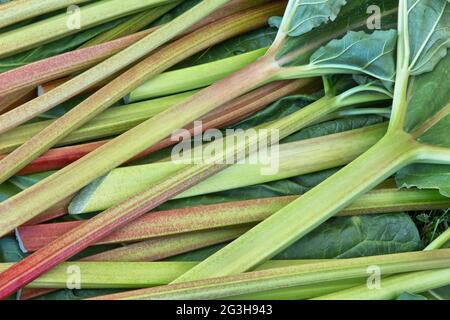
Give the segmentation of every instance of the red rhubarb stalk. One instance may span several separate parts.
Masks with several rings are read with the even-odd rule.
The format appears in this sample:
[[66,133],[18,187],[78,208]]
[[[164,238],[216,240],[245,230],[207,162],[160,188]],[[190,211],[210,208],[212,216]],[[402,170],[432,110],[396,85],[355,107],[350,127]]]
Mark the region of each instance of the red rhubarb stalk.
[[[262,109],[271,103],[287,95],[293,94],[301,88],[303,93],[311,93],[316,91],[319,87],[319,83],[309,79],[302,79],[294,81],[281,81],[272,83],[253,91],[226,104],[205,116],[202,120],[202,127],[203,131],[214,128],[219,129],[235,123]],[[21,175],[60,169],[79,159],[89,153],[110,141],[109,139],[95,142],[72,146],[52,149],[48,151],[21,170],[18,174]],[[130,161],[136,160],[165,148],[173,145],[177,142],[168,137],[133,158]],[[192,124],[186,127],[192,135],[194,132],[194,125]],[[0,160],[6,156],[0,155]]]
[[[133,242],[171,235],[259,222],[267,218],[272,214],[298,198],[297,196],[287,196],[243,201],[231,202],[187,208],[152,212],[141,217],[120,229],[113,232],[108,236],[95,243],[95,245],[116,243]],[[347,208],[337,215],[342,216],[380,213],[440,209],[444,209],[450,206],[450,199],[433,190],[414,190],[380,189],[361,196]],[[30,252],[38,250],[83,223],[82,221],[67,222],[35,225],[19,227],[16,231],[16,236],[25,252]]]
[[[106,109],[134,89],[149,79],[159,74],[175,64],[196,53],[213,45],[237,35],[256,29],[266,24],[268,17],[283,12],[283,3],[276,2],[230,16],[200,29],[164,47],[148,57],[144,60],[125,72],[61,117],[0,161],[0,182],[12,176],[32,161],[49,149],[60,140]],[[54,93],[58,94],[59,89],[68,86],[74,79],[63,85],[53,90],[43,97]],[[205,0],[198,5],[211,11],[211,5]],[[9,119],[7,127],[14,121],[10,113],[4,115]],[[248,89],[238,93],[235,97],[250,91]],[[0,133],[2,130],[2,116],[0,116]],[[155,35],[162,36],[158,32],[165,29],[161,28]],[[232,99],[221,99],[226,102]],[[197,18],[198,14],[190,14]],[[26,117],[31,114],[25,112]],[[187,124],[183,122],[180,127]],[[176,25],[176,30],[181,27]],[[264,83],[258,83],[259,87]],[[179,21],[177,17],[174,22]],[[63,89],[64,94],[68,93]],[[117,55],[112,58],[117,59]],[[16,108],[14,111],[22,108]],[[200,114],[197,118],[204,114]]]
[[[32,63],[0,74],[0,97],[17,91],[26,88],[35,87],[48,81],[54,80],[91,67],[144,38],[160,27],[153,27],[134,34],[101,44],[68,52]],[[220,10],[213,13],[188,29],[185,33],[190,32],[227,16],[248,8],[269,1],[257,0],[248,1],[240,0],[234,0],[227,4]]]

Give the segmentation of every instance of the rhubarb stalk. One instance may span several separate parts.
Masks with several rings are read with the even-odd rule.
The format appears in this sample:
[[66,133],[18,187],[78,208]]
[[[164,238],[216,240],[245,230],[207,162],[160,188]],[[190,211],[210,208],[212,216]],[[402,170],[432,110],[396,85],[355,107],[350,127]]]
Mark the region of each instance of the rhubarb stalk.
[[70,28],[67,13],[63,13],[20,28],[16,29],[0,34],[0,41],[2,45],[0,49],[0,57],[8,56],[61,38],[65,36],[73,34],[86,29],[112,20],[118,18],[144,10],[148,8],[166,4],[173,0],[130,0],[125,3],[119,0],[105,0],[100,2],[85,5],[79,8],[79,14],[82,18],[82,23],[76,24]]
[[[188,102],[174,107],[145,122],[43,181],[0,205],[0,211],[5,218],[0,230],[8,230],[44,210],[59,200],[71,194],[87,183],[169,135],[171,131],[199,118],[219,105],[269,81],[278,79],[283,70],[274,55],[268,54],[252,65],[205,89],[191,98]],[[146,212],[208,177],[224,169],[227,165],[217,164],[197,165],[163,181],[159,185],[133,197],[127,201],[102,213],[68,234],[26,258],[0,275],[0,293],[5,297],[52,267],[99,239],[105,236],[118,227],[137,218]],[[294,117],[280,123],[286,126],[282,135],[291,133],[297,128],[295,123],[298,119]],[[339,68],[335,67],[329,68],[320,63],[316,75],[335,73]],[[390,43],[393,32],[378,32],[372,37],[388,36]],[[220,154],[215,160],[219,161],[225,155],[235,154],[235,150],[227,150],[225,154]],[[391,66],[389,54],[379,64]],[[361,46],[368,41],[373,41],[370,34],[364,41],[360,41]],[[342,73],[351,72],[341,64]],[[352,34],[348,37],[360,37],[362,33]],[[312,69],[308,69],[307,76],[313,75]],[[147,138],[144,143],[138,138],[143,136]],[[317,45],[327,41],[325,36]],[[307,118],[300,126],[312,120]],[[32,194],[32,200],[23,197]],[[345,18],[345,24],[345,31],[349,27]],[[389,49],[392,43],[381,48]],[[58,192],[57,196],[53,191],[54,187]],[[149,131],[155,134],[148,136]],[[96,170],[92,171],[94,163]],[[103,160],[108,159],[107,164]]]
[[[124,73],[118,77],[60,118],[53,124],[42,131],[12,153],[7,157],[0,161],[0,181],[8,178],[51,147],[58,141],[72,131],[101,112],[151,77],[156,75],[185,58],[214,44],[246,31],[259,27],[265,24],[268,16],[278,12],[283,8],[283,3],[275,3],[262,6],[261,8],[251,9],[223,19],[186,36],[168,45]],[[158,35],[169,27],[169,33],[173,33],[170,29],[171,25],[176,26],[175,31],[180,32],[180,24],[171,24],[179,20],[186,21],[191,13],[198,21],[205,13],[217,7],[204,1],[198,5],[206,10],[192,9],[148,37]],[[256,85],[241,88],[242,82],[238,87],[239,91],[220,102],[227,101],[263,84],[260,79],[269,77],[269,72],[261,72],[261,77],[255,77]],[[147,139],[148,133],[141,135],[141,139],[150,144],[149,140],[155,143],[168,136],[172,133],[167,131],[171,128],[166,126],[166,130],[158,132],[156,135],[166,132],[164,136],[156,138],[159,140]],[[191,109],[189,113],[195,116],[177,126],[181,127],[210,111],[211,107],[196,116]],[[173,114],[174,107],[158,115],[164,118]],[[80,77],[80,76],[46,94],[51,94],[61,88],[65,87]],[[156,117],[142,124],[150,125],[151,122],[157,122],[160,117]],[[191,98],[184,106],[188,105],[195,98]],[[133,48],[133,46],[123,51],[119,55]],[[129,156],[120,162],[130,159]],[[152,125],[152,133],[156,126]],[[271,65],[265,69],[272,69]],[[117,55],[111,58],[116,59]]]
[[[380,141],[360,157],[289,205],[285,207],[215,254],[210,257],[181,277],[176,282],[190,281],[210,277],[240,273],[269,258],[293,242],[304,236],[319,225],[350,204],[357,196],[370,190],[380,182],[407,165],[417,163],[450,164],[450,149],[445,147],[449,142],[444,140],[446,127],[444,118],[450,113],[450,108],[448,90],[441,91],[440,95],[430,95],[429,87],[431,83],[438,88],[443,83],[448,83],[448,71],[450,63],[450,56],[445,57],[447,52],[448,39],[434,30],[440,30],[440,24],[445,24],[448,20],[450,3],[446,2],[416,2],[412,4],[407,0],[401,0],[399,5],[397,63],[397,67],[392,116],[388,132]],[[414,31],[424,27],[421,20],[416,18],[416,13],[426,9],[431,5],[434,20],[429,20],[425,32],[415,33]],[[427,42],[434,36],[443,38],[443,45],[439,46],[439,50]],[[435,114],[422,115],[420,109],[429,108],[428,104],[433,104]],[[406,120],[419,122],[415,126],[407,127]],[[434,131],[434,136],[426,138],[426,131]],[[445,123],[441,126],[432,127],[441,121]],[[410,35],[414,35],[416,39],[409,39]],[[424,135],[425,141],[420,140]],[[411,98],[411,94],[418,96]]]
[[85,90],[91,86],[113,75],[138,60],[144,57],[156,49],[174,38],[221,6],[228,2],[227,0],[205,0],[181,16],[176,18],[168,24],[162,26],[139,41],[85,72],[47,94],[37,98],[15,110],[4,115],[0,116],[0,133],[4,132],[26,121],[31,119],[35,116],[46,111]]
[[421,270],[438,269],[449,265],[449,255],[450,249],[436,251],[403,253],[396,254],[318,262],[302,265],[250,272],[238,275],[201,280],[127,292],[92,298],[96,300],[106,299],[111,300],[144,299],[176,299],[185,300],[218,299],[233,296],[297,286],[321,283],[352,278],[362,278],[366,276],[369,267],[375,265],[380,268],[382,274],[393,274]]
[[1,28],[47,13],[54,11],[74,5],[81,4],[90,0],[49,0],[45,1],[37,0],[19,0],[0,5],[0,13],[1,17],[0,22],[0,28]]
[[[187,208],[159,211],[148,213],[106,237],[95,243],[96,245],[103,244],[133,242],[175,234],[254,223],[264,220],[297,198],[297,196],[285,196],[270,198],[231,202]],[[430,190],[412,190],[404,191],[396,189],[378,189],[359,197],[348,207],[336,215],[341,216],[394,212],[398,212],[437,209],[442,209],[450,206],[450,199],[440,195],[438,191]],[[16,231],[16,237],[21,244],[22,249],[26,252],[36,251],[84,222],[81,221],[55,223],[25,226],[19,227]]]

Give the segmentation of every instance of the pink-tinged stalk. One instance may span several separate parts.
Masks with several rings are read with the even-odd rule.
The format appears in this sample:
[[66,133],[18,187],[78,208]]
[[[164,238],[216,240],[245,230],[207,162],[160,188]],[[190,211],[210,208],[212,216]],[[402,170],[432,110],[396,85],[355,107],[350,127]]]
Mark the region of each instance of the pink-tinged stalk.
[[[161,113],[114,139],[105,145],[16,196],[0,204],[0,214],[4,217],[0,229],[0,234],[4,234],[77,191],[88,183],[148,148],[171,134],[173,130],[183,127],[218,107],[225,101],[229,101],[272,80],[280,68],[272,56],[264,58],[192,96],[185,102],[177,105]],[[125,202],[98,215],[57,240],[16,264],[12,267],[0,274],[0,298],[8,296],[54,266],[62,262],[122,226],[134,220],[168,200],[181,193],[210,176],[224,169],[227,165],[217,164],[194,166],[182,172],[175,177],[171,177],[152,188],[129,199]],[[114,92],[107,90],[98,95],[107,101],[111,100],[111,94],[123,95],[123,84],[131,81],[141,69],[137,68],[107,89],[114,88]],[[249,21],[240,18],[237,25],[220,28],[221,36],[225,36],[227,30],[231,32],[239,28],[248,28]],[[196,37],[202,36],[205,43],[212,35],[212,27],[206,27],[201,34],[197,32]],[[264,11],[266,15],[283,9],[275,4],[271,10]],[[259,12],[253,21],[266,17]],[[180,46],[177,50],[186,51],[189,47]],[[155,64],[152,58],[150,65]]]
[[[175,235],[143,241],[138,243],[128,245],[122,248],[114,249],[84,258],[80,261],[138,262],[144,262],[157,261],[217,244],[223,243],[234,239],[247,231],[249,227],[243,226],[201,231]],[[55,291],[55,289],[35,289],[23,288],[18,296],[19,300],[29,300]]]
[[138,61],[184,32],[193,25],[225,4],[230,0],[204,0],[197,5],[169,23],[164,25],[137,42],[81,74],[59,87],[45,95],[39,97],[28,103],[5,114],[0,117],[0,133],[5,132],[25,122],[88,89],[91,86],[104,80]]
[[[202,130],[205,131],[209,129],[220,129],[240,121],[262,109],[274,101],[288,95],[301,91],[306,94],[316,92],[320,87],[319,82],[309,79],[302,79],[294,81],[281,81],[272,83],[264,86],[221,106],[221,107],[202,118]],[[51,149],[18,172],[18,175],[22,175],[60,169],[79,159],[110,141],[111,140],[103,140],[90,143],[83,144],[59,148]],[[158,143],[131,159],[130,161],[137,160],[150,154],[178,143],[169,137],[167,138]],[[194,134],[194,124],[184,127],[192,134]],[[6,156],[0,155],[0,160]]]
[[[284,3],[276,2],[276,3],[264,5],[254,9],[250,9],[223,19],[206,26],[162,48],[116,78],[107,85],[92,95],[37,134],[6,157],[0,161],[0,181],[4,181],[14,175],[29,163],[46,151],[71,132],[77,129],[113,104],[134,89],[154,76],[159,74],[189,56],[220,42],[245,32],[259,28],[267,24],[267,18],[274,14],[281,14],[284,8]],[[49,93],[57,91],[73,81],[73,80]],[[231,96],[227,99],[222,99],[222,103],[238,96]],[[239,96],[254,87],[250,87],[244,92],[238,92]],[[144,140],[148,132],[139,137]],[[197,20],[199,14],[191,13]],[[204,0],[199,6],[208,2]],[[150,121],[159,118],[154,116]],[[180,126],[187,125],[183,121]],[[211,5],[205,7],[210,10]],[[169,111],[161,114],[168,114]],[[258,82],[258,86],[263,84]],[[165,29],[161,27],[160,31]]]
[[337,259],[315,262],[293,266],[273,268],[261,271],[254,271],[231,276],[218,277],[207,279],[137,290],[97,297],[91,300],[159,300],[163,299],[178,300],[188,300],[217,299],[280,289],[348,279],[362,278],[367,277],[367,269],[374,265],[378,267],[382,275],[404,273],[414,271],[439,269],[447,267],[450,263],[450,249],[423,252],[414,252],[393,254],[347,259]]
[[[209,164],[198,167],[194,166],[181,172],[174,177],[169,177],[157,185],[98,215],[24,259],[0,274],[0,298],[5,298],[55,266],[108,235],[115,230],[127,224],[212,175],[224,169],[228,165],[222,164]],[[132,149],[128,158],[140,152],[134,152],[140,148],[142,152],[152,142],[156,142],[170,134],[171,128],[167,128],[167,123],[171,120],[174,127],[181,127],[211,111],[222,102],[235,98],[245,93],[250,89],[258,87],[271,78],[278,67],[262,59],[251,66],[243,69],[225,80],[220,81],[205,89],[201,93],[193,95],[188,102],[174,107],[156,116],[149,121],[136,127],[102,147],[43,181],[45,183],[49,182],[58,189],[58,194],[50,193],[57,202],[66,191],[64,197],[72,194],[79,189],[80,178],[86,179],[83,175],[91,176],[92,169],[91,160],[97,166],[105,166],[105,172],[111,168],[111,162],[101,161],[108,152],[107,160],[118,155],[116,144],[123,146],[123,140],[129,141],[127,147]],[[128,139],[129,135],[133,136],[143,130],[138,136],[144,136],[148,126],[155,131],[154,122],[162,127],[151,141],[139,141],[139,139]],[[37,207],[38,212],[26,211],[36,216],[44,206],[50,207],[53,203],[47,199]],[[42,182],[20,193],[30,193],[42,196],[41,192],[36,192],[36,187],[41,188]],[[71,174],[71,167],[78,169],[72,180],[65,177],[64,170]],[[15,211],[14,216],[15,223],[24,216]],[[0,204],[5,209],[12,209],[7,201]],[[185,115],[182,119],[176,117],[180,114]],[[127,160],[126,155],[123,160],[119,158],[120,162]],[[25,201],[24,204],[29,205],[30,201]],[[60,178],[65,183],[59,183]],[[46,191],[53,189],[46,187]],[[31,203],[36,206],[37,201]],[[205,100],[205,96],[210,98]]]
[[[176,234],[206,230],[260,222],[299,197],[295,196],[286,196],[243,201],[231,202],[187,208],[152,212],[145,215],[122,228],[113,232],[108,236],[95,243],[97,245],[104,244],[133,242]],[[425,210],[446,208],[450,206],[450,199],[433,190],[415,190],[379,189],[359,197],[352,204],[336,215],[341,216]],[[18,227],[16,231],[16,236],[24,251],[29,252],[38,250],[83,223],[82,221],[65,222]]]
[[249,230],[250,226],[233,226],[235,227],[208,230],[204,230],[188,233],[178,234],[147,240],[97,254],[81,259],[84,261],[116,261],[135,262],[156,261],[164,259],[184,253],[233,240]]
[[[139,41],[158,29],[160,27],[153,27],[134,34],[101,44],[68,52],[32,63],[0,74],[0,98],[10,93],[16,92],[25,88],[36,87],[49,81],[64,77],[73,73],[84,70],[106,59]],[[238,0],[234,0],[224,6],[219,10],[206,17],[189,28],[185,33],[191,32],[208,24],[240,11],[268,1],[256,0],[248,1]]]
[[66,260],[86,248],[93,243],[105,237],[117,228],[121,227],[134,220],[172,198],[176,195],[186,190],[193,185],[202,181],[207,177],[223,169],[224,165],[211,165],[205,167],[203,171],[199,174],[198,170],[186,170],[182,175],[175,178],[168,178],[159,185],[133,197],[121,204],[108,210],[85,222],[43,248],[31,255],[18,262],[0,274],[0,299],[6,298],[53,267]]

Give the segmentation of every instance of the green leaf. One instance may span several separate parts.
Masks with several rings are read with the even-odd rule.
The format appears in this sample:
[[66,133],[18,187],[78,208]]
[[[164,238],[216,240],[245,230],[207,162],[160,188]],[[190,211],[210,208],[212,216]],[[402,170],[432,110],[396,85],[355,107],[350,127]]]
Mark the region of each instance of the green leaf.
[[[450,55],[442,60],[436,67],[434,71],[414,77],[410,80],[409,90],[410,94],[408,98],[408,105],[406,115],[406,123],[405,127],[406,131],[411,132],[420,128],[427,123],[430,118],[437,116],[450,103],[450,91],[442,84],[448,84],[450,80]],[[447,115],[430,128],[426,127],[425,133],[419,136],[419,141],[447,147],[450,147],[450,136],[446,130],[450,124],[450,117]]]
[[340,11],[342,6],[346,4],[346,0],[291,0],[289,2],[283,18],[279,17],[274,17],[269,20],[270,24],[279,28],[281,32],[292,37],[298,36],[306,33],[326,22],[335,20]]
[[395,71],[395,57],[394,53],[396,44],[397,32],[394,30],[380,30],[370,34],[361,31],[357,32],[351,31],[346,34],[342,39],[334,40],[318,50],[312,55],[310,61],[311,65],[323,68],[337,68],[346,69],[358,73],[363,73],[387,82],[393,82]]
[[12,177],[9,181],[17,187],[23,190],[30,187],[35,184],[46,178],[55,172],[56,171],[49,171],[47,172],[37,173],[24,176],[18,176]]
[[450,166],[448,165],[415,164],[406,167],[399,171],[396,176],[396,182],[399,187],[408,188],[416,187],[422,189],[438,189],[441,194],[450,198]]
[[0,184],[0,202],[1,202],[13,196],[21,191],[22,190],[9,182],[4,182],[6,183]]
[[408,0],[408,7],[409,33],[411,54],[410,67],[410,75],[418,75],[432,71],[442,58],[447,55],[447,50],[450,46],[450,2],[443,0],[439,1],[433,0]]
[[5,237],[1,239],[0,240],[0,262],[15,262],[19,261],[25,257],[25,254],[21,251],[17,242],[15,238],[11,237]]
[[[323,24],[312,31],[297,37],[288,37],[277,51],[277,57],[285,57],[290,53],[290,57],[285,65],[303,65],[309,62],[310,55],[320,47],[332,40],[344,36],[348,30],[356,31],[363,30],[369,32],[374,31],[368,29],[367,21],[370,16],[367,12],[369,7],[374,5],[379,7],[381,11],[382,30],[386,30],[396,28],[397,22],[398,0],[361,0],[357,1],[349,1],[342,9],[337,18],[334,22]],[[305,42],[308,46],[304,46]]]
[[[371,215],[355,217],[345,217],[333,218],[277,255],[273,259],[285,260],[296,259],[316,259],[349,258],[405,252],[420,250],[422,246],[418,230],[408,214],[384,214],[382,215]],[[204,260],[227,244],[221,244],[177,256],[169,259],[180,261]]]
[[433,296],[440,300],[450,300],[450,286],[445,286],[443,287],[431,290],[430,292],[432,295]]

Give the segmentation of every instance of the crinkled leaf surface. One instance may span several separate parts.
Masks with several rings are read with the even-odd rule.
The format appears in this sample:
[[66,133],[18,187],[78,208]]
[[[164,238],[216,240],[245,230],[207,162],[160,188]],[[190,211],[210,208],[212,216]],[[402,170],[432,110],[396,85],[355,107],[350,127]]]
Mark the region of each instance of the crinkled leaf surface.
[[397,173],[396,178],[397,186],[405,188],[409,188],[416,187],[422,189],[438,189],[441,194],[450,198],[450,166],[446,165],[415,164],[404,168]]
[[395,74],[395,52],[397,33],[395,30],[380,30],[369,34],[362,31],[355,32],[353,31],[348,32],[342,39],[333,40],[326,45],[317,50],[311,57],[310,62],[311,65],[323,67],[327,68],[332,67],[346,69],[360,73],[366,74],[384,81],[392,82]]
[[339,13],[342,6],[346,4],[347,0],[291,0],[288,4],[283,18],[279,17],[274,17],[269,20],[270,24],[279,28],[281,32],[293,37],[306,33],[326,22],[335,20]]
[[450,126],[450,118],[448,114],[450,99],[450,54],[443,59],[439,63],[436,67],[433,72],[426,73],[416,77],[412,77],[409,84],[408,106],[406,116],[406,124],[405,128],[409,133],[419,128],[432,118],[438,116],[443,112],[447,112],[447,116],[443,117],[440,121],[426,131],[423,135],[419,137],[420,141],[441,146],[450,147],[450,134],[447,133]]
[[450,1],[442,0],[408,0],[408,7],[409,34],[411,55],[410,64],[410,71],[411,75],[418,75],[432,71],[442,58],[447,54],[447,50],[450,45]]
[[368,20],[371,16],[367,13],[370,6],[378,6],[381,10],[381,26],[383,30],[394,29],[397,27],[398,0],[360,0],[358,1],[347,1],[347,5],[343,6],[335,21],[323,24],[311,31],[296,37],[288,37],[277,52],[277,57],[286,57],[289,53],[289,59],[283,59],[283,65],[303,65],[308,63],[311,55],[319,48],[334,39],[342,37],[350,30],[356,31],[363,30],[369,32],[374,31],[368,27]]

